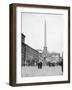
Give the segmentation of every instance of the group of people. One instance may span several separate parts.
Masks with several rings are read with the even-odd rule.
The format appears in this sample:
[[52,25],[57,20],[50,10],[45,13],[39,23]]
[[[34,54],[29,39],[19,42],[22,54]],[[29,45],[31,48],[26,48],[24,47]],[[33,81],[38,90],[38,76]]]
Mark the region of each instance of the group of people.
[[[38,65],[38,69],[42,69],[42,67],[43,63],[41,62],[39,62]],[[63,62],[60,63],[60,64],[62,72],[63,72]]]
[[42,69],[42,62],[39,62],[38,65],[38,69]]

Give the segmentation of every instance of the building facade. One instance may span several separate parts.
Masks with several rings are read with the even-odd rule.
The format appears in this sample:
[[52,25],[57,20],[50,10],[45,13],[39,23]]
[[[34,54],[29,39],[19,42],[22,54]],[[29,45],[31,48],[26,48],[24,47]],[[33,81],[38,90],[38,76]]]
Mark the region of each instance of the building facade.
[[21,50],[22,54],[21,55],[22,62],[22,66],[33,66],[37,65],[37,64],[39,61],[39,52],[31,47],[29,45],[25,44],[25,37],[22,33],[22,37],[21,46],[22,44]]

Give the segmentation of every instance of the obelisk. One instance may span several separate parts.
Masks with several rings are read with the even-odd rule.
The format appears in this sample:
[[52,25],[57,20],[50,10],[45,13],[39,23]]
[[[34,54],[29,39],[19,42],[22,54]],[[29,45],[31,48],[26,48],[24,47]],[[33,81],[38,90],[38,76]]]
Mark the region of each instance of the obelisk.
[[44,30],[44,48],[47,48],[47,37],[46,26],[46,19],[44,23],[45,24],[44,27],[45,25]]
[[44,46],[43,50],[42,55],[44,62],[46,59],[48,54],[47,47],[47,37],[46,24],[46,19],[44,22]]

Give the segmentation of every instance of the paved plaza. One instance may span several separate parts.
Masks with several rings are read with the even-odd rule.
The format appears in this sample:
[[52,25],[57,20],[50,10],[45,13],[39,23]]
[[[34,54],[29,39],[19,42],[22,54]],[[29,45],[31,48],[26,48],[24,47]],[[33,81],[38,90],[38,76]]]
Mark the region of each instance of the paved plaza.
[[50,67],[48,66],[43,66],[42,69],[38,69],[38,67],[36,66],[22,66],[21,71],[22,69],[21,74],[21,76],[24,77],[28,77],[41,76],[50,76],[63,75],[63,72],[61,70],[61,66]]

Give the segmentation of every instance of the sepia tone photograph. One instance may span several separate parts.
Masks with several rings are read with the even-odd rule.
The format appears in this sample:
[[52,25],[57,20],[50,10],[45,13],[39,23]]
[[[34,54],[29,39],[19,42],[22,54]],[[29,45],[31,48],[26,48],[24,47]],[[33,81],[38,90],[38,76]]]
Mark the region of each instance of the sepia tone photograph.
[[63,59],[64,47],[64,38],[63,40],[64,34],[64,16],[63,14],[59,14],[45,13],[47,14],[41,13],[23,13],[22,11],[21,16],[21,77],[30,77],[47,76],[54,76],[63,75],[63,63],[64,57]]

